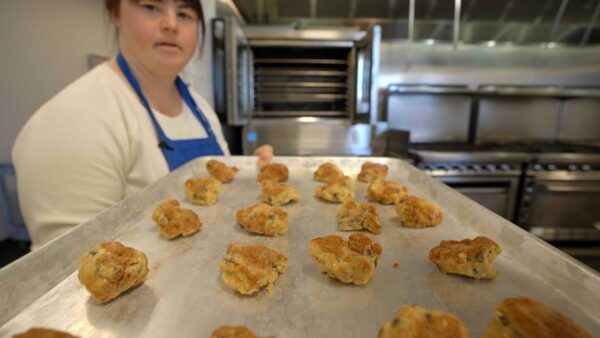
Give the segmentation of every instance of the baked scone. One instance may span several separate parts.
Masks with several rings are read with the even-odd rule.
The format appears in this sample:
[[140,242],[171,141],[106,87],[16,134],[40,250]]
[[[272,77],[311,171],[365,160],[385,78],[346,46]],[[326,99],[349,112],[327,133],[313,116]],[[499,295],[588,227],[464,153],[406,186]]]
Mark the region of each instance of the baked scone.
[[370,199],[377,202],[384,204],[398,204],[402,200],[408,197],[408,189],[397,182],[389,181],[381,179],[382,180],[376,180],[369,185],[367,190],[367,194]]
[[[229,326],[222,326],[216,330],[212,333],[210,338],[264,338],[258,336],[253,333],[248,327],[244,326],[239,326],[235,327]],[[274,338],[273,336],[263,337],[266,338]]]
[[382,225],[378,220],[375,206],[365,203],[358,202],[354,200],[350,199],[345,201],[338,211],[337,216],[337,229],[346,231],[350,230],[360,230],[365,229],[374,233],[377,234],[381,233]]
[[498,273],[494,263],[496,256],[502,252],[501,248],[495,241],[483,236],[479,236],[473,239],[465,239],[460,241],[448,240],[443,241],[437,246],[432,249],[429,254],[429,259],[436,264],[439,270],[446,273],[453,273],[471,277],[477,279],[492,279],[496,277]]
[[431,227],[440,224],[443,219],[443,214],[440,208],[435,204],[415,196],[408,196],[401,201],[395,208],[395,210],[399,217],[402,226],[412,228],[418,228]]
[[260,203],[245,208],[239,209],[236,214],[236,220],[243,228],[249,232],[270,236],[278,236],[284,234],[288,229],[288,215],[286,211],[280,207],[268,205],[264,203]]
[[536,300],[526,297],[520,297],[516,298],[508,298],[494,308],[494,317],[489,323],[486,331],[482,338],[496,338],[515,337],[538,338],[592,338],[592,335],[588,332],[575,321],[556,310]]
[[209,174],[216,179],[223,183],[228,183],[232,181],[234,177],[240,170],[236,167],[228,167],[223,163],[217,160],[211,159],[206,164],[206,168]]
[[343,172],[333,163],[328,162],[320,165],[314,173],[313,178],[318,181],[324,182],[344,176]]
[[419,337],[436,338],[468,338],[468,330],[459,318],[449,313],[425,308],[418,305],[406,305],[398,310],[393,320],[385,322],[379,331],[378,338],[415,338]]
[[272,249],[262,246],[255,246],[243,244],[231,243],[226,254],[220,264],[223,282],[229,287],[245,295],[251,295],[265,288],[270,292],[279,274],[284,273],[287,268],[288,258],[284,255]]
[[362,234],[352,234],[346,242],[342,237],[333,235],[314,239],[310,241],[309,246],[310,254],[312,258],[318,265],[321,272],[325,273],[330,277],[338,280],[344,283],[351,283],[357,285],[363,285],[368,283],[373,276],[379,258],[382,252],[382,248],[380,244],[373,241],[368,237]]
[[262,167],[256,179],[260,182],[267,180],[284,181],[288,181],[289,172],[288,168],[284,164],[278,163],[271,163]]
[[193,203],[199,205],[213,205],[218,200],[218,196],[221,188],[221,182],[215,178],[209,177],[200,177],[187,180],[185,183],[186,197]]
[[361,165],[361,170],[357,177],[358,181],[366,183],[370,183],[375,181],[379,179],[386,179],[388,172],[388,167],[387,165],[370,162],[366,162]]
[[353,189],[354,185],[350,177],[346,176],[344,176],[334,179],[333,179],[322,185],[317,188],[315,193],[317,197],[326,201],[337,203],[341,203],[348,199],[353,199],[355,196]]
[[130,247],[126,247],[117,241],[103,243],[93,248],[87,252],[81,257],[78,275],[79,280],[99,303],[106,303],[115,298],[127,290],[141,284],[144,280],[148,273],[148,264],[146,255],[142,252]]
[[173,199],[166,199],[156,206],[152,214],[152,218],[158,226],[162,235],[169,239],[172,239],[179,236],[189,236],[199,231],[203,224],[196,214],[190,209],[181,208],[179,202]]
[[261,200],[266,203],[276,206],[284,205],[292,202],[300,200],[300,195],[297,190],[293,187],[286,184],[271,180],[267,180],[262,182],[262,193]]
[[78,337],[64,332],[51,329],[43,328],[31,328],[23,333],[13,335],[13,338],[78,338]]

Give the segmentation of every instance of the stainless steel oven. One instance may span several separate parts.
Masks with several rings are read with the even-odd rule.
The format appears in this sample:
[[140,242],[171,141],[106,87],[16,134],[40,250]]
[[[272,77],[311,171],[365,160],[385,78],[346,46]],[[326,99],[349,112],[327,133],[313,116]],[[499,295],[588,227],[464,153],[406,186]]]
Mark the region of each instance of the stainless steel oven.
[[538,157],[536,161],[528,166],[523,188],[523,194],[518,223],[529,231],[546,240],[553,241],[580,241],[596,242],[600,241],[600,154],[543,154]]
[[377,102],[377,77],[379,60],[380,26],[373,26],[366,31],[351,27],[319,29],[272,28],[261,26],[240,26],[235,19],[230,17],[212,19],[215,98],[216,111],[228,125],[246,125],[252,117],[339,117],[355,122],[376,122]]
[[418,158],[418,167],[430,175],[436,178],[487,208],[510,221],[514,221],[518,197],[522,166],[530,157],[524,154],[510,153],[466,152],[416,151]]
[[[212,21],[214,58],[215,109],[221,120],[227,126],[241,127],[243,153],[252,153],[257,140],[266,143],[275,142],[274,136],[282,144],[297,142],[305,147],[313,141],[305,138],[332,124],[344,135],[360,135],[360,138],[338,137],[339,134],[321,134],[319,139],[326,139],[316,149],[304,147],[306,152],[321,152],[324,144],[344,142],[339,147],[352,150],[340,154],[357,154],[352,149],[363,148],[363,133],[356,134],[355,130],[366,130],[377,122],[377,77],[379,61],[380,27],[376,25],[364,30],[353,27],[303,29],[257,26],[241,26],[232,18],[217,18]],[[288,134],[273,130],[273,119],[280,119],[276,124],[284,130],[293,130],[302,123],[302,129],[311,132]],[[364,124],[366,127],[356,128],[355,124]],[[334,148],[326,150],[333,154]],[[292,137],[296,140],[286,140]]]

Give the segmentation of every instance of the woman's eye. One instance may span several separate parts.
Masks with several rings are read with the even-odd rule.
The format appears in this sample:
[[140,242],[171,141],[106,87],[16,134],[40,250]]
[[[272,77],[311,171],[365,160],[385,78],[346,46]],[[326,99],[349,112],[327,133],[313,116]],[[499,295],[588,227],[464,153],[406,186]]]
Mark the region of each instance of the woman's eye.
[[157,6],[156,6],[152,4],[143,4],[142,7],[148,11],[153,12],[157,10]]
[[179,12],[178,15],[181,19],[187,20],[191,20],[194,19],[194,16],[187,12]]

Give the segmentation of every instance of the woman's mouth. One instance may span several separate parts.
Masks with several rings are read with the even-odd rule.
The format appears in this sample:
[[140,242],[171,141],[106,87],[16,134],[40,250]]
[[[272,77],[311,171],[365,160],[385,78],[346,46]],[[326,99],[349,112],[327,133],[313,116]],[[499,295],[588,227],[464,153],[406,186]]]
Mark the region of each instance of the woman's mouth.
[[168,42],[159,42],[161,43],[157,43],[155,46],[162,49],[171,50],[181,50],[181,49],[177,44]]

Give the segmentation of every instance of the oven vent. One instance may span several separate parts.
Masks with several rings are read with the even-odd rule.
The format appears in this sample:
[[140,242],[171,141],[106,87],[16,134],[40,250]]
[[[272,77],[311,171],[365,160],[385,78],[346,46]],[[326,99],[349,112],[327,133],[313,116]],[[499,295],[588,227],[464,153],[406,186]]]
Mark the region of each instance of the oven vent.
[[253,47],[253,87],[254,107],[253,116],[262,117],[318,116],[325,117],[349,116],[349,98],[351,97],[349,88],[350,76],[349,68],[351,52],[351,48],[309,48],[287,47],[258,47]]

